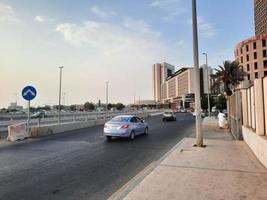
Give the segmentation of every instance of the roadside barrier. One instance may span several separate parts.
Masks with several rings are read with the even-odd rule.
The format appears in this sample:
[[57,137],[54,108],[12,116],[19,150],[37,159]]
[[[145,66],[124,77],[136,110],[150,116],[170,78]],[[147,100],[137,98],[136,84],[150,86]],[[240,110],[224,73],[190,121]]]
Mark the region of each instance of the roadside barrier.
[[[75,120],[71,122],[55,124],[49,124],[40,126],[40,123],[35,126],[31,126],[29,135],[27,135],[27,132],[26,123],[22,123],[8,126],[8,140],[10,141],[14,141],[30,137],[31,138],[35,138],[47,136],[62,133],[69,131],[81,129],[95,126],[102,125],[107,121],[113,117],[117,115],[117,113],[114,113],[110,114],[110,113],[107,115],[103,114],[101,115],[97,115],[92,118],[88,119],[87,115],[85,119],[86,120],[81,121]],[[127,114],[137,115],[138,116],[142,118],[147,118],[151,116],[156,116],[162,114],[162,112],[157,111],[152,112],[148,112],[144,111],[146,112],[128,112]]]
[[20,124],[16,124],[8,126],[8,135],[7,139],[8,141],[12,141],[13,143],[13,141],[22,140],[28,137],[27,132],[27,127],[26,123],[18,123]]

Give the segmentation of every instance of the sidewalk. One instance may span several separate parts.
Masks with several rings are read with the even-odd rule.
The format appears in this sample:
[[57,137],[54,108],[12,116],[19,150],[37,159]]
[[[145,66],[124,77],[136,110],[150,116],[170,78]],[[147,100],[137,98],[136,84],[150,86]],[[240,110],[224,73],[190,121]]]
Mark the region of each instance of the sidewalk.
[[196,138],[186,138],[179,143],[156,167],[125,196],[123,200],[167,200],[171,199],[188,200],[240,200],[267,200],[267,191],[265,190],[267,181],[267,169],[263,167],[253,154],[247,145],[242,141],[233,141],[231,136],[225,129],[221,130],[213,126],[204,126],[203,129],[205,141],[203,142],[208,146],[205,148],[196,148],[192,146],[196,143]]

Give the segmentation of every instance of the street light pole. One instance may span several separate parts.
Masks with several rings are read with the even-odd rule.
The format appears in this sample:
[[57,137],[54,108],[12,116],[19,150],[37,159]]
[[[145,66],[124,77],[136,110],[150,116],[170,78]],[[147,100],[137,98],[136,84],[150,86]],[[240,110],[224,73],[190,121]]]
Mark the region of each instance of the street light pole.
[[62,76],[62,72],[63,66],[62,66],[58,68],[60,69],[60,74],[59,89],[59,98],[58,113],[58,123],[60,123],[60,119],[61,115],[60,117],[61,103],[61,88]]
[[203,136],[201,130],[201,108],[200,89],[200,80],[199,63],[198,44],[198,34],[197,21],[197,17],[196,0],[192,0],[192,22],[193,42],[193,57],[194,61],[195,81],[195,104],[196,124],[196,130],[197,142],[196,146],[199,147],[203,147]]
[[208,103],[208,111],[209,117],[211,116],[211,112],[209,111],[211,111],[210,104],[210,75],[208,65],[208,54],[205,52],[201,54],[205,55],[206,61],[207,75],[207,91],[208,97],[207,95]]
[[108,86],[109,82],[107,80],[106,82],[106,110],[108,110]]

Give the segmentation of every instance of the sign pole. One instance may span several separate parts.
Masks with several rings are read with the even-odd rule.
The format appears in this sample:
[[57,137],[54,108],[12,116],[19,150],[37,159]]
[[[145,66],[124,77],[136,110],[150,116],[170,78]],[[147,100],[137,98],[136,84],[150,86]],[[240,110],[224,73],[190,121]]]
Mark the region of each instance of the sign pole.
[[28,112],[27,125],[27,133],[29,137],[30,134],[30,100],[28,100]]
[[30,133],[30,101],[34,99],[36,97],[37,93],[36,89],[32,86],[27,86],[23,88],[22,93],[22,97],[26,100],[28,101],[28,111],[27,115],[28,113],[27,118],[27,133],[29,137]]

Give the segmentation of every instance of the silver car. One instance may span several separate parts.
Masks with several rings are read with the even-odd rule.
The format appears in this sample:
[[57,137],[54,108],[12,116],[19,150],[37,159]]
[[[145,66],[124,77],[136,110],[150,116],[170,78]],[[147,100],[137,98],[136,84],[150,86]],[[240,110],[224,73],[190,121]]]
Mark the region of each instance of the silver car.
[[162,116],[162,121],[167,121],[171,120],[172,121],[176,121],[176,116],[174,112],[172,111],[165,111]]
[[113,118],[109,121],[105,123],[104,128],[104,134],[108,140],[111,140],[113,136],[114,137],[120,137],[129,138],[133,140],[137,135],[143,134],[147,135],[148,133],[148,126],[146,122],[142,119],[136,116],[130,115],[121,115]]

